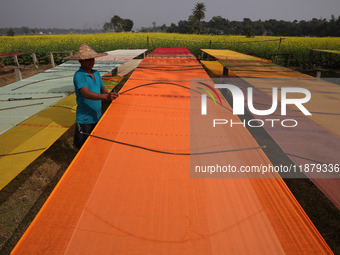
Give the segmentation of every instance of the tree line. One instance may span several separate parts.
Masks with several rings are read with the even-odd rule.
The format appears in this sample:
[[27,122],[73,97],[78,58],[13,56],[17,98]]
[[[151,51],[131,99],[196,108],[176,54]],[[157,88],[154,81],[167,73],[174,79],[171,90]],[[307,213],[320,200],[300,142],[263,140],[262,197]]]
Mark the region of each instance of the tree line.
[[15,35],[29,35],[50,34],[89,34],[100,33],[103,31],[100,29],[94,29],[90,28],[84,29],[75,29],[71,28],[71,29],[50,28],[31,28],[24,26],[23,27],[19,27],[13,28],[14,27],[8,28],[0,28],[0,35],[14,36]]
[[220,16],[214,16],[208,21],[201,21],[199,25],[192,15],[186,20],[180,20],[177,24],[173,23],[169,26],[164,25],[160,26],[155,26],[148,28],[143,28],[142,32],[161,32],[174,33],[193,34],[197,33],[208,34],[214,34],[218,35],[222,34],[231,35],[244,35],[249,37],[257,35],[278,36],[311,36],[324,37],[329,36],[336,37],[340,37],[340,16],[336,19],[333,14],[330,20],[314,18],[308,21],[302,20],[286,21],[273,19],[265,20],[266,21],[259,20],[253,21],[249,18],[245,18],[241,21],[230,21]]
[[161,32],[176,33],[193,34],[197,33],[210,34],[243,35],[249,37],[257,35],[280,36],[316,36],[320,37],[331,36],[340,36],[340,15],[337,19],[333,14],[329,20],[320,18],[320,19],[312,18],[314,19],[308,21],[302,20],[287,21],[272,19],[263,21],[261,20],[253,21],[248,18],[244,18],[243,21],[230,21],[227,19],[220,16],[213,16],[210,21],[201,21],[205,19],[206,5],[203,3],[197,3],[192,10],[192,13],[187,20],[180,20],[177,24],[173,23],[169,26],[164,25],[157,27],[153,21],[153,28],[143,28],[142,32]]
[[[249,18],[245,18],[241,21],[232,21],[220,16],[214,16],[208,21],[202,21],[205,19],[206,5],[203,3],[196,3],[191,14],[187,20],[180,20],[177,24],[173,23],[168,26],[164,24],[161,26],[156,26],[156,22],[152,22],[152,27],[147,28],[143,27],[138,31],[145,32],[160,32],[175,33],[190,34],[243,35],[250,37],[257,35],[278,36],[315,36],[319,37],[332,36],[340,36],[340,15],[336,18],[333,14],[330,19],[314,18],[308,21],[302,20],[287,21],[272,19],[263,21],[259,20],[253,21]],[[81,30],[71,29],[30,29],[26,27],[12,29],[0,28],[0,34],[6,34],[12,36],[16,34],[25,34],[50,33],[55,34],[78,33],[120,32],[128,32],[133,30],[134,22],[130,19],[125,19],[115,14],[109,22],[105,22],[102,30],[96,29],[85,29]]]

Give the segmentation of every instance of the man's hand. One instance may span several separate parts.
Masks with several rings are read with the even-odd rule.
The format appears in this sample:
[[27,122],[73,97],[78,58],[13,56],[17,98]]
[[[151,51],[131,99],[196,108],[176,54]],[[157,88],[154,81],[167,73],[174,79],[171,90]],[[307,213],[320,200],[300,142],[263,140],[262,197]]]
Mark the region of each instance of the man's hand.
[[118,93],[110,92],[108,95],[108,99],[106,100],[112,101],[118,97],[120,95]]
[[110,92],[110,93],[104,88],[102,88],[101,93],[97,93],[89,91],[88,87],[82,87],[79,91],[85,98],[93,100],[106,100],[111,101],[115,99],[120,95],[117,93]]

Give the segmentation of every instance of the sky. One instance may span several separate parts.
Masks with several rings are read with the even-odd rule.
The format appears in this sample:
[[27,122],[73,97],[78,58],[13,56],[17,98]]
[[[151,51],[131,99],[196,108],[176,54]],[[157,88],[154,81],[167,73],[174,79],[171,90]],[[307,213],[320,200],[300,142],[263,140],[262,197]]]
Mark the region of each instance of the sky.
[[332,13],[337,18],[340,14],[340,0],[255,0],[205,0],[118,0],[0,0],[0,27],[19,27],[26,26],[32,28],[94,28],[101,29],[106,21],[107,23],[114,15],[118,15],[122,18],[127,18],[134,21],[134,29],[144,27],[151,27],[154,21],[158,27],[164,24],[169,25],[174,22],[176,25],[179,20],[187,20],[197,2],[204,2],[207,8],[205,21],[209,21],[214,16],[219,16],[231,20],[243,20],[243,18],[249,18],[252,20],[264,20],[273,19],[291,21],[298,20],[310,20],[313,18],[323,18],[330,19]]

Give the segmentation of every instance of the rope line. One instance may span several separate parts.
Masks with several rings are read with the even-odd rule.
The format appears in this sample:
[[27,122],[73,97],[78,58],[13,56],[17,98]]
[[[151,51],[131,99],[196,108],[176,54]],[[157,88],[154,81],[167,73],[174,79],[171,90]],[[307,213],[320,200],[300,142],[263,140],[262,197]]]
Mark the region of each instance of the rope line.
[[31,100],[36,100],[47,99],[60,98],[64,96],[53,96],[51,97],[46,97],[34,98],[30,97],[22,98],[9,98],[6,100],[0,100],[1,101],[3,102],[8,101],[16,101]]
[[15,109],[18,108],[32,106],[44,104],[42,102],[40,103],[38,103],[26,105],[18,106],[5,108],[1,108],[0,111],[5,110]]
[[73,110],[77,110],[75,108],[64,106],[57,105],[53,105],[53,106],[50,107],[53,108],[63,108]]
[[7,156],[9,156],[21,154],[32,152],[43,150],[47,149],[45,148],[41,148],[39,149],[30,150],[21,152],[6,154],[4,154],[0,155],[0,157]]
[[[168,82],[151,82],[153,83],[148,83],[140,85],[137,86],[127,90],[120,93],[118,94],[121,95],[125,93],[133,90],[136,89],[146,86],[156,85],[160,84],[164,84],[169,85],[176,86],[190,90],[195,92],[199,94],[203,94],[202,93],[198,91],[180,84]],[[217,103],[217,104],[231,112],[233,111],[229,108],[219,103]],[[211,100],[213,100],[210,97],[208,98]]]
[[88,136],[107,141],[131,147],[149,151],[162,154],[173,155],[183,156],[198,155],[203,155],[212,154],[223,153],[241,151],[247,150],[262,149],[267,147],[265,146],[251,147],[234,149],[226,150],[215,151],[199,152],[187,153],[173,152],[165,151],[149,148],[142,146],[131,144],[114,140],[108,138],[102,137],[95,135],[86,133],[82,131],[80,131],[80,133]]
[[12,89],[12,91],[14,91],[18,89],[22,88],[29,85],[35,84],[37,83],[51,80],[64,78],[69,77],[73,77],[73,75],[67,75],[69,76],[65,76],[50,78],[41,80],[32,82],[27,84],[25,84],[16,88]]

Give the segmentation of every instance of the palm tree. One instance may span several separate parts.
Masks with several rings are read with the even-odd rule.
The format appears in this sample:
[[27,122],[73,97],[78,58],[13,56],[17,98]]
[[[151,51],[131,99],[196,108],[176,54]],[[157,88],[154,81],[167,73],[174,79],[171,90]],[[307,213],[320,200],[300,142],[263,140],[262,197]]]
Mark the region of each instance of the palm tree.
[[199,30],[201,34],[201,20],[205,18],[205,15],[206,7],[204,3],[196,3],[196,4],[193,10],[192,11],[192,15],[196,18],[197,22],[198,20]]

